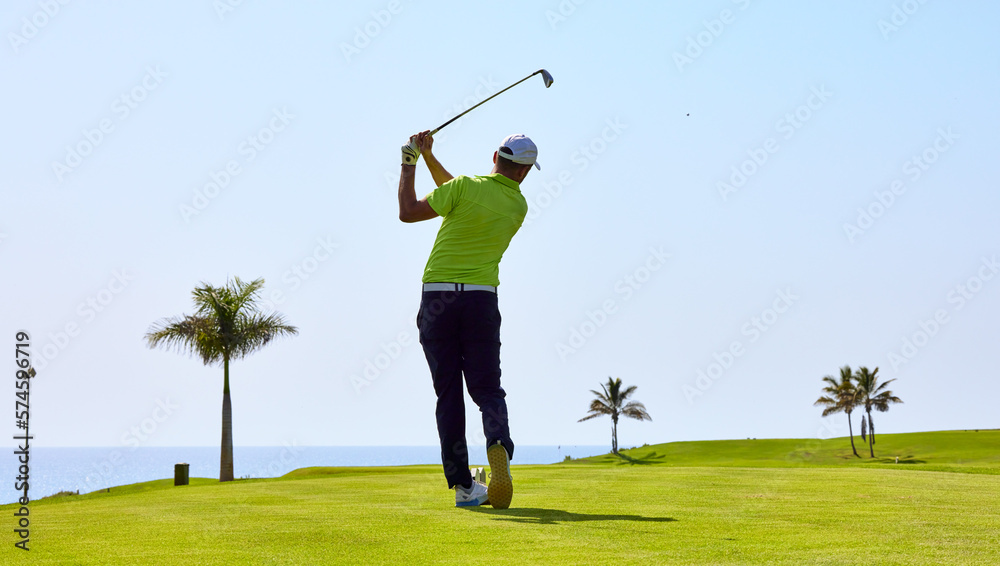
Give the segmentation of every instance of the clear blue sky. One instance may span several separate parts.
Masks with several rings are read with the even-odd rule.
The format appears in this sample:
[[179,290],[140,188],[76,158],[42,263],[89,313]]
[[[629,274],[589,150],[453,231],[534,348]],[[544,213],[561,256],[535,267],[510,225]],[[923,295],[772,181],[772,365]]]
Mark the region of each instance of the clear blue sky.
[[[820,419],[820,378],[845,364],[875,366],[905,403],[876,418],[879,432],[996,427],[1000,239],[998,178],[1000,67],[996,4],[876,0],[863,2],[508,2],[245,2],[221,12],[222,2],[69,3],[65,6],[18,0],[0,7],[5,125],[1,155],[0,255],[3,338],[11,352],[16,330],[30,330],[40,374],[32,386],[32,432],[46,446],[218,445],[223,371],[175,353],[148,349],[141,338],[155,320],[191,311],[190,291],[199,283],[265,277],[267,297],[301,332],[231,366],[236,445],[435,445],[432,387],[414,325],[421,273],[439,221],[404,226],[395,216],[399,147],[412,133],[437,126],[459,110],[542,67],[556,78],[550,90],[536,77],[490,102],[438,135],[435,152],[452,174],[488,173],[491,154],[504,136],[522,131],[537,142],[541,167],[521,184],[532,213],[501,264],[502,361],[515,441],[521,444],[600,444],[610,441],[606,419],[580,423],[595,387],[612,375],[636,386],[654,421],[621,423],[621,445],[700,439],[847,435],[845,418]],[[480,442],[477,412],[469,403],[470,442]],[[432,179],[421,166],[417,193],[430,192]]]

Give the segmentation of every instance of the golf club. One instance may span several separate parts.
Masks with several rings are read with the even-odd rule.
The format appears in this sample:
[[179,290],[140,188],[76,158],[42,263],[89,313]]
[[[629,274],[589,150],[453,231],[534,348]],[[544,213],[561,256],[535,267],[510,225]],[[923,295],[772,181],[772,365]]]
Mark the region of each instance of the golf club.
[[429,132],[432,136],[448,125],[484,103],[535,75],[541,74],[546,88],[549,88],[553,82],[553,77],[548,71],[541,69],[533,73],[485,99],[452,118],[437,128]]

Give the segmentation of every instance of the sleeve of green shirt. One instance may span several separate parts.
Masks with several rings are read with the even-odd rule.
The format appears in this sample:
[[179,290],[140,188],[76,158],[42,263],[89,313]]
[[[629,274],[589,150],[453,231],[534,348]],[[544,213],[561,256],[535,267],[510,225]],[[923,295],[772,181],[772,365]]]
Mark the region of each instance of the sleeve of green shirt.
[[442,217],[446,217],[454,209],[461,197],[463,183],[466,178],[465,176],[458,176],[440,186],[434,191],[427,195],[427,202],[436,213]]

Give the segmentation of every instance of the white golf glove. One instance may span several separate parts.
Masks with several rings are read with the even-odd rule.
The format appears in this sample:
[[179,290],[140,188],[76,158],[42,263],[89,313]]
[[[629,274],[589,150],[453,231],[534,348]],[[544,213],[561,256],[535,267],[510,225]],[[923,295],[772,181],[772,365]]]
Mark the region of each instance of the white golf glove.
[[419,148],[417,146],[415,137],[410,139],[409,143],[402,146],[401,150],[402,152],[402,164],[409,165],[416,165],[420,154]]

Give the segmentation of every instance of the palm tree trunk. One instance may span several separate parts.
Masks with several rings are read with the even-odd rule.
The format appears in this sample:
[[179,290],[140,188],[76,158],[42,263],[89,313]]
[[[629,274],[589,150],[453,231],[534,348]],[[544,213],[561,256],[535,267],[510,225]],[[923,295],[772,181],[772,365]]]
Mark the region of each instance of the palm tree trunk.
[[870,451],[870,457],[874,459],[874,454],[873,449],[874,439],[872,431],[871,420],[870,408],[868,411],[867,409],[869,428],[868,440]]
[[860,457],[856,449],[855,444],[853,440],[853,435],[851,419],[851,414],[847,413],[848,420],[849,424],[849,434],[853,453],[856,457]]
[[613,427],[612,446],[614,454],[618,454],[617,433],[617,419],[613,419]]
[[224,385],[222,415],[222,432],[220,466],[220,482],[229,481],[234,481],[233,451],[232,428],[232,417],[231,402],[229,384],[229,361],[228,356],[224,356]]

